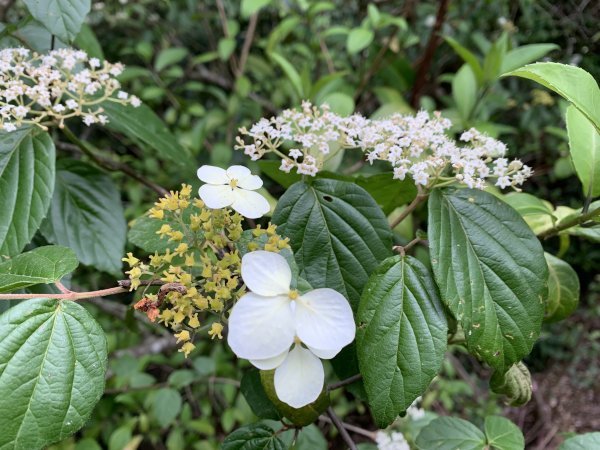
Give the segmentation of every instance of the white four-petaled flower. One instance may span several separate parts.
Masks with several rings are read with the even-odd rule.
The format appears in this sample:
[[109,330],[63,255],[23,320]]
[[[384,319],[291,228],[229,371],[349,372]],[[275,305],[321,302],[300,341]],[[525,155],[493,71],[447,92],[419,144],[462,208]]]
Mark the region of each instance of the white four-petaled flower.
[[292,276],[291,270],[284,257],[278,254],[264,251],[255,251],[246,254],[242,259],[241,275],[250,292],[243,296],[233,307],[229,319],[228,343],[238,357],[250,360],[253,365],[262,370],[275,369],[274,379],[275,391],[280,400],[295,408],[299,408],[315,401],[321,392],[324,384],[324,370],[320,359],[331,359],[344,347],[354,340],[356,329],[351,309],[347,300],[337,291],[328,288],[316,289],[301,295],[290,287]]
[[257,175],[252,175],[249,169],[243,166],[235,165],[230,167],[226,170],[215,166],[205,165],[198,169],[197,174],[200,180],[206,183],[199,190],[199,195],[208,208],[215,209],[230,207],[243,216],[249,218],[258,218],[269,212],[270,206],[265,197],[254,191],[262,187],[262,180]]

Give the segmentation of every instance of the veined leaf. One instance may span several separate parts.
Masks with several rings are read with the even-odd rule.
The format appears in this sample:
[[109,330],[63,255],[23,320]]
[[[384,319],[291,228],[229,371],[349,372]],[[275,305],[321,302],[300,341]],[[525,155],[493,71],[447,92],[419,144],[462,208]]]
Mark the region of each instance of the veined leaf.
[[222,443],[222,450],[285,450],[285,445],[279,438],[271,427],[262,423],[257,423],[240,427],[224,439]]
[[24,1],[32,16],[41,23],[53,34],[57,36],[65,42],[69,42],[73,41],[79,32],[84,21],[91,8],[91,0],[24,0]]
[[469,422],[462,419],[451,417],[439,417],[431,422],[421,430],[416,440],[417,447],[421,450],[430,450],[434,449],[439,450],[484,450],[486,447],[486,437],[479,429]]
[[431,261],[436,281],[440,289],[441,298],[463,327],[469,351],[499,371],[505,370],[528,354],[539,334],[543,315],[548,270],[543,255],[543,250],[538,240],[517,212],[499,199],[487,192],[469,189],[437,189],[431,195],[429,201],[429,224],[428,233]]
[[508,52],[505,56],[502,64],[502,68],[501,72],[504,73],[517,69],[527,64],[529,64],[544,56],[551,51],[560,48],[555,44],[531,44],[518,47]]
[[75,270],[78,265],[78,261],[75,255],[71,249],[59,246],[44,246],[16,256],[11,259],[0,264],[0,292],[8,292],[26,287],[44,283],[51,283],[59,280],[65,275]]
[[72,434],[85,424],[103,393],[107,363],[107,345],[104,333],[92,316],[78,303],[70,301],[59,302],[46,299],[34,299],[23,302],[0,315],[0,419],[0,450],[37,450]]
[[439,372],[447,345],[447,324],[435,285],[428,270],[415,258],[408,256],[394,256],[385,260],[371,276],[363,292],[357,316],[358,327],[357,344],[360,372],[363,376],[372,414],[378,426],[384,428],[395,420],[399,414],[407,409],[417,397],[425,391],[432,380]]
[[18,255],[31,240],[45,216],[51,201],[55,178],[55,149],[53,141],[47,133],[34,128],[22,128],[9,133],[0,133],[0,200],[0,255],[11,256]]
[[597,448],[600,448],[600,432],[591,432],[569,438],[562,443],[558,450],[589,450]]
[[600,133],[586,117],[585,115],[573,106],[568,106],[566,114],[566,122],[569,139],[570,155],[579,178],[582,183],[584,197],[589,195],[596,197],[600,196]]
[[444,39],[463,60],[470,66],[477,81],[479,83],[483,82],[484,74],[483,69],[476,55],[462,45],[454,39],[448,36],[444,36]]
[[487,416],[485,420],[484,428],[487,440],[488,446],[495,450],[523,450],[525,447],[524,437],[522,431],[513,422],[506,418],[499,416]]
[[546,312],[544,322],[553,322],[563,320],[574,312],[578,305],[580,292],[580,285],[577,273],[568,263],[546,252],[545,256],[549,271],[548,284],[548,296],[546,302]]
[[499,371],[494,372],[490,380],[490,387],[493,392],[507,396],[508,403],[512,406],[522,406],[530,401],[532,394],[532,385],[530,372],[523,362],[519,362],[505,372]]

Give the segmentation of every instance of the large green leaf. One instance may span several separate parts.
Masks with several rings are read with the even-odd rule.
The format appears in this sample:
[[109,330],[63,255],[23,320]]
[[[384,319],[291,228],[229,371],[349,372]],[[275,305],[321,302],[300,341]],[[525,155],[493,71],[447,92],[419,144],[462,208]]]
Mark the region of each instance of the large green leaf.
[[504,202],[487,192],[469,189],[437,189],[431,195],[429,201],[429,223],[428,234],[431,262],[442,299],[463,327],[468,348],[474,354],[497,370],[505,370],[528,354],[539,334],[544,310],[545,285],[548,272],[541,245],[533,233],[518,213]]
[[492,449],[501,450],[523,450],[525,447],[524,437],[522,432],[513,422],[506,418],[499,416],[487,416],[485,420],[484,428],[488,444]]
[[531,44],[518,47],[508,52],[505,56],[503,60],[501,72],[504,73],[517,69],[527,64],[531,63],[544,56],[551,51],[560,48],[555,44]]
[[553,322],[563,320],[574,312],[578,305],[580,292],[580,285],[577,273],[568,263],[546,252],[545,256],[549,271],[548,284],[548,296],[546,302],[546,309],[545,322]]
[[272,218],[273,222],[279,226],[278,231],[289,238],[300,270],[300,276],[308,281],[314,288],[327,287],[337,290],[349,299],[354,308],[357,306],[363,288],[370,274],[382,260],[391,255],[391,230],[380,208],[365,190],[355,184],[338,180],[318,179],[311,183],[299,182],[290,187],[280,199]]
[[265,424],[260,423],[256,423],[241,427],[226,437],[222,443],[221,450],[285,450],[284,444],[272,428]]
[[358,330],[357,343],[360,372],[363,376],[371,411],[377,425],[383,429],[396,419],[399,413],[406,410],[418,396],[422,395],[432,380],[439,372],[447,345],[447,324],[435,285],[428,270],[415,258],[408,256],[394,256],[385,260],[371,276],[363,293],[357,315]]
[[155,150],[156,154],[149,153],[148,156],[157,156],[163,159],[167,159],[181,166],[188,164],[195,166],[191,159],[189,151],[179,144],[176,137],[169,131],[163,121],[147,106],[143,104],[136,108],[132,106],[110,101],[104,101],[101,106],[110,120],[106,127],[110,129],[124,134],[145,149],[147,148]]
[[589,450],[596,449],[600,448],[600,432],[593,432],[571,437],[562,443],[558,450]]
[[552,90],[560,95],[570,102],[588,118],[600,133],[600,90],[596,81],[589,73],[579,67],[549,62],[528,65],[521,68],[505,74],[502,76],[517,76],[533,80]]
[[8,133],[0,133],[0,255],[11,256],[18,255],[30,241],[40,225],[50,204],[55,180],[55,148],[51,138],[47,133],[34,128],[24,128]]
[[527,403],[531,399],[532,393],[532,385],[530,372],[523,362],[519,362],[505,372],[499,371],[494,372],[490,380],[490,387],[493,392],[507,396],[507,402],[512,406],[521,406]]
[[78,261],[71,249],[59,246],[44,246],[16,256],[11,259],[0,264],[0,292],[7,292],[42,283],[51,283],[59,280],[65,275],[75,270],[78,265]]
[[439,417],[431,422],[421,430],[416,440],[417,447],[422,450],[484,450],[486,447],[486,437],[479,429],[466,420],[452,417]]
[[72,248],[80,261],[85,264],[115,274],[120,273],[122,265],[121,260],[124,250],[126,235],[126,224],[119,192],[109,176],[90,165],[79,161],[69,160],[61,160],[56,176],[56,186],[48,216],[40,229],[49,242]]
[[102,395],[107,365],[107,343],[103,331],[91,315],[80,305],[71,301],[58,302],[45,299],[34,299],[19,304],[0,316],[0,415],[0,450],[37,450],[72,434],[86,423],[95,405]]
[[588,119],[577,109],[573,106],[568,106],[566,114],[566,122],[569,139],[570,154],[577,174],[583,185],[583,192],[585,196],[591,195],[593,197],[600,196],[600,133]]
[[50,32],[58,37],[65,42],[70,42],[77,36],[85,19],[91,8],[91,0],[24,0],[24,1],[32,16],[46,27]]

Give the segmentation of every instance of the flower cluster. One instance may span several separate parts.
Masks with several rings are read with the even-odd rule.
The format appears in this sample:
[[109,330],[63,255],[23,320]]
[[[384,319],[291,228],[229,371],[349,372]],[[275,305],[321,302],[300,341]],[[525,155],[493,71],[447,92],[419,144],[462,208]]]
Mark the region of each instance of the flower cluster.
[[120,84],[116,77],[123,72],[123,65],[119,63],[113,64],[94,58],[89,58],[85,51],[69,49],[57,49],[41,55],[22,48],[7,48],[0,51],[0,129],[10,132],[24,125],[35,125],[45,129],[51,122],[62,128],[65,120],[74,117],[81,117],[83,122],[88,126],[95,123],[104,124],[108,122],[108,117],[102,113],[101,103],[108,100],[138,107],[141,103],[139,99],[120,90]]
[[275,252],[289,249],[288,240],[277,235],[275,225],[270,225],[265,229],[258,229],[244,232],[242,228],[242,216],[227,208],[209,209],[201,199],[191,197],[192,187],[184,184],[180,191],[172,192],[160,199],[148,213],[156,231],[161,251],[155,251],[146,263],[129,252],[123,260],[128,263],[131,290],[142,290],[142,299],[136,303],[135,308],[145,312],[152,321],[157,319],[174,331],[183,352],[186,356],[195,348],[193,343],[196,334],[206,331],[211,338],[221,338],[228,310],[246,291],[240,279],[241,263],[240,247],[244,249],[255,248]]
[[332,359],[344,347],[354,340],[355,326],[352,311],[348,302],[340,293],[328,288],[316,289],[302,294],[291,288],[292,272],[285,258],[279,254],[262,251],[252,251],[242,258],[241,276],[249,291],[232,308],[229,320],[228,343],[238,357],[250,360],[253,365],[262,370],[275,370],[274,377],[275,392],[280,400],[295,408],[300,408],[313,402],[319,397],[324,385],[324,370],[320,359]]
[[376,442],[378,450],[410,450],[410,446],[406,440],[405,436],[402,433],[394,431],[389,433],[381,430],[376,432],[375,437]]
[[[347,117],[342,117],[331,112],[327,106],[318,108],[305,101],[301,110],[286,110],[279,116],[261,120],[249,129],[240,128],[241,135],[251,139],[248,144],[238,135],[236,149],[242,150],[255,161],[267,153],[274,153],[281,158],[281,170],[288,173],[294,168],[301,174],[314,176],[340,149],[357,148],[364,152],[369,163],[379,160],[388,161],[393,167],[394,178],[402,180],[409,176],[417,186],[429,188],[443,184],[459,183],[472,188],[484,189],[487,179],[492,179],[496,185],[502,188],[511,186],[517,189],[532,173],[531,169],[518,160],[508,161],[505,157],[507,149],[504,144],[474,129],[463,132],[458,143],[447,135],[452,123],[438,113],[431,116],[423,110],[414,116],[395,114],[386,119],[376,120],[368,119],[357,114]],[[283,148],[291,148],[286,153]]]

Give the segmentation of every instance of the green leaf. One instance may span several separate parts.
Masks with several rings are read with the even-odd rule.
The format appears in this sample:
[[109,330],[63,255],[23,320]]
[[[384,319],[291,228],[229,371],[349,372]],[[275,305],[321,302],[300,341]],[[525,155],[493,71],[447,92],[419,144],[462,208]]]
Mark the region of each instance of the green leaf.
[[422,395],[432,380],[439,373],[447,345],[447,324],[436,288],[429,272],[417,259],[409,256],[394,256],[385,260],[371,276],[363,292],[357,315],[358,331],[356,336],[360,370],[368,396],[371,412],[379,428],[384,428],[395,420],[399,414],[407,409],[418,396]]
[[297,95],[301,98],[305,97],[303,88],[302,79],[300,75],[294,66],[284,57],[278,53],[274,52],[270,52],[269,56],[282,70],[291,83]]
[[351,54],[355,54],[361,51],[370,45],[374,38],[374,34],[373,31],[365,28],[355,28],[350,31],[347,37],[346,45],[347,51]]
[[488,444],[492,449],[503,450],[523,450],[525,447],[524,437],[522,431],[513,422],[506,418],[499,416],[487,416],[485,420],[484,428]]
[[583,185],[583,192],[585,196],[597,197],[600,196],[600,134],[591,122],[577,109],[572,105],[567,108],[566,117],[566,122],[569,139],[570,154],[577,174]]
[[532,44],[521,46],[510,51],[506,54],[502,64],[501,72],[504,73],[517,69],[527,64],[529,64],[541,58],[551,51],[560,48],[555,44]]
[[300,276],[308,281],[314,288],[327,287],[337,290],[350,300],[351,305],[356,308],[363,288],[370,274],[382,260],[391,255],[391,232],[385,216],[375,202],[365,190],[355,184],[338,180],[316,179],[310,184],[299,182],[290,187],[280,199],[272,218],[273,223],[279,226],[278,231],[285,236],[289,237],[296,260],[300,269]]
[[265,424],[261,423],[252,424],[244,426],[236,430],[223,440],[221,450],[285,450],[285,445],[277,436],[272,428]]
[[192,161],[189,151],[178,144],[177,139],[167,128],[163,122],[150,108],[143,104],[136,108],[111,101],[105,101],[101,105],[110,121],[106,126],[111,130],[122,133],[137,143],[144,149],[152,149],[156,151],[155,155],[149,151],[148,156],[155,156],[172,161],[181,166],[188,164],[196,165]]
[[116,275],[121,272],[126,234],[126,226],[119,191],[110,177],[89,164],[73,160],[61,160],[56,176],[56,186],[48,216],[42,225],[41,232],[49,242],[71,248],[82,263]]
[[528,403],[532,395],[532,385],[530,372],[523,362],[518,362],[505,372],[499,371],[494,372],[490,380],[490,387],[493,392],[506,396],[509,404],[516,407]]
[[540,243],[519,214],[504,202],[487,192],[470,189],[437,189],[430,195],[428,234],[431,262],[442,299],[463,327],[469,351],[498,371],[505,370],[528,354],[539,335],[544,309],[545,286],[548,272]]
[[236,40],[233,38],[221,38],[218,43],[217,52],[221,61],[227,61],[231,56],[235,49],[236,45]]
[[34,299],[20,303],[0,316],[0,410],[4,412],[0,416],[0,449],[37,450],[72,434],[85,424],[103,393],[107,366],[107,342],[103,331],[91,315],[78,303],[69,301],[59,302],[46,299]]
[[503,33],[499,39],[495,42],[485,56],[483,65],[484,79],[489,82],[493,82],[502,74],[501,70],[506,52],[507,46],[507,34]]
[[262,419],[281,420],[281,415],[277,409],[269,399],[266,394],[261,381],[261,376],[259,371],[255,369],[251,369],[246,372],[242,376],[240,389],[250,407],[256,416]]
[[463,60],[470,66],[477,81],[479,83],[483,82],[484,75],[483,70],[477,56],[454,39],[448,36],[444,36],[444,39]]
[[181,47],[175,47],[162,50],[156,58],[154,66],[156,71],[159,72],[167,67],[180,62],[188,55],[188,49]]
[[104,56],[101,45],[100,45],[94,32],[89,25],[84,23],[81,28],[81,29],[74,42],[75,46],[83,50],[91,57],[95,57],[101,60],[105,59]]
[[545,63],[537,63],[525,66],[521,68],[505,74],[502,76],[517,76],[533,80],[554,91],[570,102],[581,112],[586,116],[595,127],[598,132],[600,132],[600,98],[600,90],[596,81],[589,73],[578,67],[556,63],[547,62]]
[[580,291],[580,285],[577,273],[568,263],[546,252],[545,256],[549,271],[548,282],[548,294],[546,304],[545,322],[554,322],[562,320],[571,315],[577,307],[579,301]]
[[11,256],[18,255],[31,240],[45,216],[51,201],[55,178],[55,147],[49,135],[34,128],[22,128],[13,132],[0,134],[0,210],[0,255]]
[[550,203],[530,194],[519,192],[512,192],[501,197],[501,198],[519,213],[536,235],[547,229],[552,227],[556,219],[553,215],[553,207]]
[[240,9],[242,18],[247,19],[252,15],[256,13],[261,9],[266,6],[270,4],[272,0],[242,0]]
[[332,92],[324,96],[320,104],[328,104],[332,112],[343,116],[347,116],[351,115],[354,111],[355,106],[354,99],[349,95],[342,92]]
[[65,275],[75,270],[78,265],[78,261],[75,255],[71,249],[65,247],[55,246],[44,246],[16,256],[11,259],[0,264],[0,292],[8,292],[43,283],[52,283],[58,281]]
[[91,0],[23,0],[32,16],[46,27],[50,32],[58,37],[65,42],[71,42],[78,34],[85,19],[91,8]]
[[484,434],[476,427],[466,420],[452,417],[439,417],[431,422],[421,430],[416,440],[417,447],[422,450],[483,450],[486,448],[486,439]]
[[171,424],[179,414],[181,412],[182,404],[181,396],[177,390],[169,388],[164,388],[157,391],[152,400],[152,412],[161,428],[165,428]]
[[562,443],[558,450],[590,450],[600,448],[600,432],[591,432],[569,438]]
[[477,91],[477,82],[474,73],[468,64],[464,64],[455,75],[452,82],[452,95],[460,115],[464,122],[469,119],[476,103]]
[[404,180],[393,179],[393,173],[382,173],[369,176],[360,176],[356,178],[356,183],[368,192],[382,209],[385,215],[392,213],[396,207],[407,204],[415,198],[417,191],[415,184],[408,178]]

